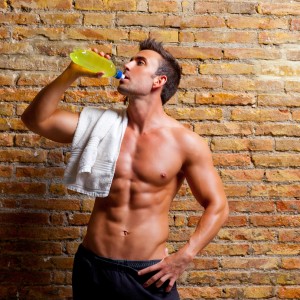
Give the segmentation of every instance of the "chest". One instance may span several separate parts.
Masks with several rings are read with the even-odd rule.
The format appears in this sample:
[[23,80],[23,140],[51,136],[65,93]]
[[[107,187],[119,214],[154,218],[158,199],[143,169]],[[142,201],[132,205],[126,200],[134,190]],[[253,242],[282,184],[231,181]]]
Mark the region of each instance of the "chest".
[[131,130],[126,130],[122,143],[116,167],[115,176],[129,179],[143,181],[151,184],[161,184],[166,183],[171,180],[181,171],[182,161],[179,148],[176,141],[171,133],[167,131],[157,131],[147,134],[136,135],[129,131]]

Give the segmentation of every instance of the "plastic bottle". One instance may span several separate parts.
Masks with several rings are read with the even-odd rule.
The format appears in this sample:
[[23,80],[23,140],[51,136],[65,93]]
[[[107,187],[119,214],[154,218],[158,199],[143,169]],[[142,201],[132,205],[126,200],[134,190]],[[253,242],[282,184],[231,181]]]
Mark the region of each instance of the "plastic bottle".
[[90,50],[86,50],[78,49],[70,53],[70,57],[73,62],[87,69],[92,72],[99,73],[97,72],[102,72],[104,73],[103,77],[114,77],[117,79],[125,78],[124,74],[119,70],[117,70],[114,64],[111,60],[105,58],[94,52]]

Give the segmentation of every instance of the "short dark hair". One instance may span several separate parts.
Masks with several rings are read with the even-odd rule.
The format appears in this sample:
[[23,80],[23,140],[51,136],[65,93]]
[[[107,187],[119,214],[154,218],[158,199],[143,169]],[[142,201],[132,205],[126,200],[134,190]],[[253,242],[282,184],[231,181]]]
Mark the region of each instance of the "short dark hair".
[[180,82],[181,74],[181,68],[176,60],[168,51],[164,49],[161,42],[158,42],[154,39],[146,39],[140,43],[140,50],[151,50],[156,52],[160,54],[163,58],[157,71],[155,75],[167,75],[167,81],[163,88],[161,95],[162,104],[164,105],[176,92],[178,88]]

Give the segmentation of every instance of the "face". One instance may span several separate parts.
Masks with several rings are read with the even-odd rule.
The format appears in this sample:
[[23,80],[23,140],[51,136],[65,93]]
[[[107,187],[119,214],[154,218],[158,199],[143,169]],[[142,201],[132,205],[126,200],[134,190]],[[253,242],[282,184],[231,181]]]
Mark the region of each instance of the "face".
[[142,50],[128,62],[125,66],[125,79],[120,80],[118,91],[122,94],[126,96],[145,96],[150,94],[152,90],[154,82],[157,77],[155,74],[159,66],[159,64],[162,58],[157,52],[150,50]]

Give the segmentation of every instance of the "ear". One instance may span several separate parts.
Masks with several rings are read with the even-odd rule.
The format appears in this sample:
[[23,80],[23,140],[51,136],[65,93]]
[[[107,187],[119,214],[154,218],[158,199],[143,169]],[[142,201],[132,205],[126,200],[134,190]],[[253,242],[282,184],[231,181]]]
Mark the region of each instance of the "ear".
[[154,79],[153,84],[153,88],[157,88],[163,86],[167,81],[167,76],[165,75],[158,75],[160,76],[156,76]]

